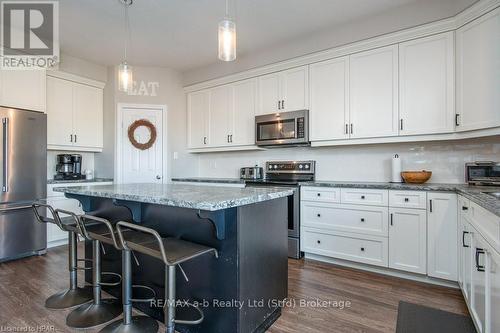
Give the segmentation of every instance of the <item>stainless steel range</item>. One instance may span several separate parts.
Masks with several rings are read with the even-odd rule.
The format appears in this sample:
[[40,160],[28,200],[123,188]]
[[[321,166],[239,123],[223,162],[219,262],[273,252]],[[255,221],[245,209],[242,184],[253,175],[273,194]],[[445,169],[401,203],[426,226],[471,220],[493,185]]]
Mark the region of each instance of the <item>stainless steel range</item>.
[[247,181],[245,185],[255,187],[267,187],[267,186],[291,188],[294,192],[293,196],[288,196],[288,233],[289,257],[294,258],[300,258],[304,255],[300,251],[300,182],[315,181],[315,161],[271,161],[266,163],[266,175],[264,180]]

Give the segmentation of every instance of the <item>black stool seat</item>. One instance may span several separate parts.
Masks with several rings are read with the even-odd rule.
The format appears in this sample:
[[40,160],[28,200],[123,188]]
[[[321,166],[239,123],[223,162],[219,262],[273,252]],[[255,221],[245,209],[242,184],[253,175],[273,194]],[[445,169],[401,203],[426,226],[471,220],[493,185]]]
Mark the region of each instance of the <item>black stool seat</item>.
[[[168,264],[174,266],[202,255],[213,252],[213,248],[191,242],[186,241],[171,237],[162,238],[162,244],[164,248],[166,257]],[[132,249],[159,259],[163,260],[162,252],[160,248],[159,244],[156,240],[151,242],[139,243],[135,243],[130,237],[133,233],[137,238],[137,232],[126,234],[124,232],[124,236],[127,241],[127,245]]]

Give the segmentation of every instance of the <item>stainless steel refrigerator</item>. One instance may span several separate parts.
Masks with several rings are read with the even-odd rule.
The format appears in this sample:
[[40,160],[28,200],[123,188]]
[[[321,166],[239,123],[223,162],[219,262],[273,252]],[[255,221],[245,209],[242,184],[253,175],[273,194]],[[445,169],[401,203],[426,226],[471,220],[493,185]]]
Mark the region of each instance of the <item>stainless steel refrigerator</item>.
[[30,205],[35,200],[46,198],[47,160],[46,142],[47,124],[46,115],[38,112],[0,107],[0,183],[1,187],[0,196],[0,261],[4,261],[34,254],[44,253],[46,248],[47,233],[46,226],[36,221]]

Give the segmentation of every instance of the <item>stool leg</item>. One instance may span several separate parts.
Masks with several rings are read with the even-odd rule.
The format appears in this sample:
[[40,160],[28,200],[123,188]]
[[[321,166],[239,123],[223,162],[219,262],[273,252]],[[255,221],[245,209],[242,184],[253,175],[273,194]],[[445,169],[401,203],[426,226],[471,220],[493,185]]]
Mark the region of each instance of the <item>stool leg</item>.
[[166,302],[164,310],[166,331],[168,333],[175,333],[175,311],[176,289],[176,283],[175,279],[176,275],[176,266],[166,266],[165,271],[165,302]]
[[50,309],[64,309],[69,308],[89,302],[92,300],[92,294],[90,288],[79,288],[77,284],[77,248],[76,239],[77,235],[73,232],[68,232],[68,267],[70,278],[70,287],[69,289],[58,293],[48,298],[45,303],[45,306]]
[[109,322],[118,316],[122,313],[122,309],[121,305],[117,299],[101,299],[101,267],[100,246],[100,242],[96,240],[92,240],[93,264],[93,269],[92,273],[93,285],[93,292],[94,298],[92,303],[82,305],[71,312],[66,319],[66,323],[69,327],[76,328],[89,328]]
[[132,316],[132,282],[131,251],[123,248],[122,253],[122,291],[123,313],[123,319],[115,321],[102,329],[99,333],[130,333],[134,332],[153,333],[157,333],[159,325],[158,325],[157,321],[150,317],[144,316]]

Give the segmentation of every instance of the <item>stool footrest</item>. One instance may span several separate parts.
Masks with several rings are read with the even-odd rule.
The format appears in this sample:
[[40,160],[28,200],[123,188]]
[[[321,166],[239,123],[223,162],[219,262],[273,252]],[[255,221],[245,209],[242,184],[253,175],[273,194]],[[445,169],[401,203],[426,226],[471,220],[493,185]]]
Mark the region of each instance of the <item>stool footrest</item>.
[[120,274],[112,272],[102,272],[101,275],[103,276],[107,275],[110,276],[114,276],[118,278],[118,281],[116,282],[100,282],[99,285],[104,286],[115,286],[119,285],[122,281],[122,277]]
[[149,303],[155,300],[156,296],[156,292],[151,288],[147,286],[143,285],[132,285],[132,288],[136,288],[145,289],[151,292],[152,293],[152,297],[148,298],[131,298],[130,300],[133,302],[138,302]]
[[184,304],[186,305],[193,308],[198,311],[198,312],[200,316],[197,320],[182,320],[176,319],[173,321],[177,324],[192,325],[196,325],[201,323],[204,319],[204,314],[202,310],[197,306],[191,303],[187,302]]
[[76,267],[73,267],[77,270],[91,270],[92,268],[92,266],[85,266],[86,263],[93,263],[93,260],[91,259],[77,259],[77,262],[84,262],[84,266],[78,266],[78,263]]

